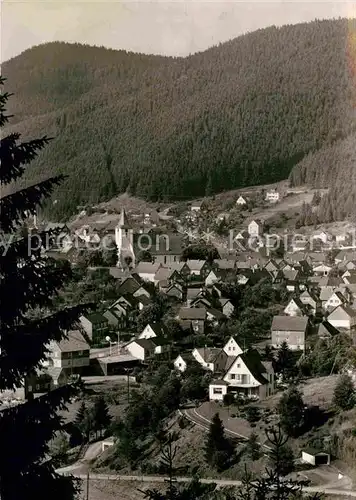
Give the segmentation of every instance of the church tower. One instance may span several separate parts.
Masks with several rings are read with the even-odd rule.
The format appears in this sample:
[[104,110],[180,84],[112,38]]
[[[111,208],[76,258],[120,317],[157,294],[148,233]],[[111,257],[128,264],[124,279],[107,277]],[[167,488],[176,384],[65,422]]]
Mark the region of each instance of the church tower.
[[118,257],[117,266],[121,269],[125,269],[127,266],[125,259],[130,258],[131,260],[131,266],[135,267],[135,257],[133,249],[133,232],[128,220],[125,210],[126,209],[122,209],[120,216],[119,222],[115,229],[115,240],[117,248],[117,253]]

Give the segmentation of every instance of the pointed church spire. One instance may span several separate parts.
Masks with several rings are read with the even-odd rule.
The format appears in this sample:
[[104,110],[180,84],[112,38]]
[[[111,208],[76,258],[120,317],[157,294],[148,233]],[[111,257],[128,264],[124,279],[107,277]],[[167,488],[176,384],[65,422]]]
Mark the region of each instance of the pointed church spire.
[[130,226],[124,207],[121,212],[119,221],[118,226],[123,229],[129,229],[130,227]]

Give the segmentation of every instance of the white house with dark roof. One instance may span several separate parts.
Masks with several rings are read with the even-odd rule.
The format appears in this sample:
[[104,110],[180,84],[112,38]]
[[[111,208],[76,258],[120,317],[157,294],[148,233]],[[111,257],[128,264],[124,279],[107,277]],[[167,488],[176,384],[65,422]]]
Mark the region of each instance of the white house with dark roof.
[[226,365],[227,354],[222,348],[206,347],[202,348],[196,348],[192,351],[192,355],[195,360],[204,368],[209,370],[213,372],[220,372],[224,370]]
[[339,290],[335,290],[330,296],[324,303],[324,308],[327,310],[332,310],[341,305],[347,303],[346,297]]
[[168,333],[167,327],[161,322],[153,322],[148,324],[147,324],[140,334],[139,333],[138,339],[146,339],[158,337],[167,337]]
[[230,338],[226,343],[223,348],[223,349],[229,357],[230,356],[236,356],[240,355],[243,351],[237,342],[234,338],[235,337],[230,337]]
[[327,320],[330,324],[336,328],[340,329],[349,330],[356,328],[356,310],[347,305],[343,304],[337,307],[328,315]]
[[274,316],[273,319],[271,329],[271,345],[276,348],[280,347],[283,342],[286,342],[291,350],[305,350],[305,343],[308,325],[308,317],[279,316]]
[[274,393],[274,371],[271,363],[267,362],[263,363],[257,350],[250,350],[235,356],[229,356],[227,360],[225,374],[219,379],[212,381],[209,386],[209,400],[222,401],[226,392],[231,392],[244,397],[253,397],[257,399],[264,399],[270,396]]
[[285,308],[283,312],[288,316],[302,316],[306,314],[306,310],[307,306],[303,305],[299,298],[296,297],[291,299]]
[[189,364],[196,360],[195,359],[192,355],[191,353],[182,353],[177,356],[174,361],[173,364],[175,368],[176,369],[181,372],[185,372]]
[[150,338],[134,339],[125,346],[126,350],[134,357],[139,360],[144,361],[148,358],[152,356],[157,354],[161,354],[169,351],[169,346],[165,339],[155,337]]

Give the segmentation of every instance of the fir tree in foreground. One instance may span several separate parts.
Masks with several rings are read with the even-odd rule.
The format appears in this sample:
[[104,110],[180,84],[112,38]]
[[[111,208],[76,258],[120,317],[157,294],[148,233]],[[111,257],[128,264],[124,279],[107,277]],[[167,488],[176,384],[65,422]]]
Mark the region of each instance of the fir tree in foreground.
[[[46,233],[25,237],[20,227],[29,214],[34,214],[36,210],[50,194],[53,188],[61,182],[61,177],[54,177],[22,189],[13,189],[12,194],[4,195],[0,202],[1,305],[0,318],[0,390],[10,390],[21,387],[25,378],[32,375],[46,356],[48,343],[52,340],[60,341],[65,330],[70,329],[79,312],[79,308],[71,308],[34,319],[32,312],[38,310],[51,311],[52,298],[70,275],[70,268],[44,257],[38,247],[38,238],[46,239]],[[58,414],[76,391],[75,385],[66,385],[35,399],[30,398],[23,404],[0,411],[0,431],[2,451],[0,461],[0,496],[2,500],[23,500],[28,498],[60,500],[71,500],[76,496],[77,486],[72,478],[56,474],[52,463],[47,459],[49,448],[48,443],[61,428],[62,421]],[[2,138],[0,150],[0,179],[2,188],[21,179],[27,166],[45,146],[50,141],[47,137],[23,143],[19,142],[20,135],[13,133]],[[0,97],[0,127],[4,127],[10,118],[6,113],[6,104],[11,94],[3,93]],[[4,79],[0,76],[0,85],[4,85]]]
[[283,434],[280,427],[277,428],[272,428],[266,431],[267,442],[270,449],[269,454],[269,460],[270,464],[266,471],[256,478],[252,477],[247,471],[241,488],[235,496],[229,498],[236,500],[290,500],[294,499],[315,500],[320,500],[324,497],[317,493],[311,496],[305,494],[305,487],[309,482],[292,479],[286,476],[293,470],[293,458],[287,467],[288,455],[292,457],[287,445],[288,437]]

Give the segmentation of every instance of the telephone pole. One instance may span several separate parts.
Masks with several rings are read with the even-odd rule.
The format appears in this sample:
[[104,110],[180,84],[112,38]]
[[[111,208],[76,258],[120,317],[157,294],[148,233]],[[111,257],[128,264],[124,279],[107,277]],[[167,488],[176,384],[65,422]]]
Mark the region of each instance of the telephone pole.
[[87,472],[86,490],[86,500],[89,500],[89,469]]

